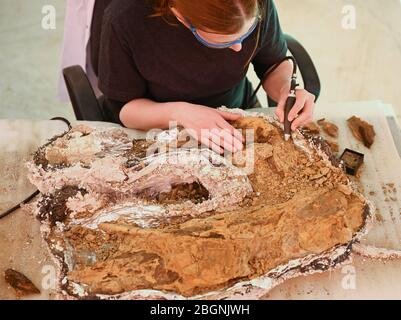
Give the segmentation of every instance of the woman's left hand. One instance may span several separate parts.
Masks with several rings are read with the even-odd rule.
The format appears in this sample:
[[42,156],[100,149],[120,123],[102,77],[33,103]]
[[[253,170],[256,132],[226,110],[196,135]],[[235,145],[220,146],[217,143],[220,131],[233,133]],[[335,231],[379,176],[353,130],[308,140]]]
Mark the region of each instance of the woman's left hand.
[[[307,124],[313,121],[313,114],[315,103],[315,96],[304,89],[296,89],[296,101],[288,116],[289,121],[293,121],[291,127],[292,132],[301,126]],[[279,119],[282,124],[284,121],[284,108],[289,92],[288,86],[286,86],[281,89],[280,94],[280,98],[275,112]]]

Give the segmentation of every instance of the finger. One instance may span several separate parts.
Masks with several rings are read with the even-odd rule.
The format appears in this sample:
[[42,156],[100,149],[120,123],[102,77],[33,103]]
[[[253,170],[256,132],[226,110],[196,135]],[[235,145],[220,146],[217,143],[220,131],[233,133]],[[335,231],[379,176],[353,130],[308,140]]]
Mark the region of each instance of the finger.
[[224,149],[219,146],[221,145],[216,144],[210,137],[210,133],[201,133],[200,138],[200,142],[205,146],[217,153],[219,154],[223,154],[224,153]]
[[220,119],[222,120],[217,121],[217,125],[222,129],[227,131],[233,136],[236,141],[233,143],[241,144],[241,148],[242,146],[242,144],[245,140],[241,132],[232,126],[226,121],[224,119]]
[[206,145],[209,149],[210,149],[216,153],[219,154],[224,154],[224,149],[222,148],[218,145],[217,145],[210,140],[208,140],[202,144]]
[[188,134],[197,141],[200,141],[201,140],[201,136],[199,132],[196,130],[192,128],[185,128],[186,133]]
[[301,126],[308,123],[312,121],[312,117],[310,115],[302,113],[299,117],[294,120],[291,126],[291,130],[294,131]]
[[289,113],[288,118],[289,122],[293,121],[303,108],[304,108],[307,98],[304,92],[300,91],[301,92],[297,93],[296,100],[294,105]]
[[228,112],[216,109],[217,112],[226,120],[230,121],[234,121],[240,119],[242,116],[240,114]]
[[[209,129],[203,129],[185,128],[186,132],[197,141],[209,148],[210,148],[209,135]],[[220,153],[218,149],[216,152],[218,152]]]
[[276,108],[275,113],[279,119],[279,120],[282,124],[284,121],[284,109],[285,103],[287,99],[288,95],[286,94],[282,94],[280,98]]
[[243,149],[243,143],[245,139],[242,135],[238,130],[234,129],[234,131],[230,131],[224,128],[222,134],[229,139],[232,139],[232,144],[235,150],[233,151],[235,152],[239,151]]
[[[242,142],[235,137],[233,135],[229,130],[223,129],[219,132],[221,138],[223,141],[223,145],[225,149],[235,153],[236,152],[243,149],[243,145]],[[231,151],[230,149],[226,147],[226,144],[231,146]]]
[[302,113],[301,112],[300,116],[293,121],[291,128],[293,131],[297,129],[298,127],[306,124],[313,121],[313,114],[314,104],[313,99],[309,99],[305,101],[305,106]]
[[210,138],[215,144],[232,153],[236,153],[236,149],[233,145],[233,138],[229,133],[228,136],[226,131],[225,135],[222,130],[216,129],[212,129],[210,132]]

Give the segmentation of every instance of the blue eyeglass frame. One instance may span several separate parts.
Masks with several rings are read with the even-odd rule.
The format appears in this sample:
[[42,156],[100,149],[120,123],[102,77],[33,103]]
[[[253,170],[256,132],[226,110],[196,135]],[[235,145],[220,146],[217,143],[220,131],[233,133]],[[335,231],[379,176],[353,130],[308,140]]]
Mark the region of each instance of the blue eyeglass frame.
[[241,44],[246,38],[250,36],[259,24],[261,20],[261,16],[259,14],[256,18],[254,23],[247,33],[246,33],[242,36],[236,40],[231,42],[219,44],[213,43],[211,43],[201,37],[198,33],[196,29],[188,19],[186,19],[191,31],[194,35],[197,40],[204,45],[211,48],[222,49],[228,48],[232,46],[237,44]]

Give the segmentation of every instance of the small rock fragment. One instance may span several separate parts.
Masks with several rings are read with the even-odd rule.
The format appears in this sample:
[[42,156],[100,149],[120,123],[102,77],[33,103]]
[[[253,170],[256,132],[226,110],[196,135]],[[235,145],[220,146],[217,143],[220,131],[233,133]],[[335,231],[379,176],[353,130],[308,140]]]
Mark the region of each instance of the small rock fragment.
[[330,136],[336,138],[338,137],[338,127],[334,124],[325,120],[326,119],[321,119],[316,122],[322,127],[322,128],[325,133]]
[[352,191],[351,187],[347,186],[348,185],[339,184],[337,187],[337,189],[341,192],[346,195],[350,195],[352,192]]
[[320,173],[325,176],[330,172],[330,168],[326,167],[324,167],[320,169]]
[[307,124],[303,126],[302,125],[302,130],[306,131],[309,134],[316,135],[320,134],[320,129],[316,123],[315,122],[311,122]]
[[384,220],[382,215],[380,213],[376,213],[375,218],[377,222],[382,223],[383,223]]
[[19,272],[15,270],[11,269],[7,269],[5,272],[5,279],[8,284],[14,289],[15,289],[18,296],[24,296],[34,294],[40,294],[40,291],[26,276]]
[[355,116],[353,116],[347,120],[348,125],[351,130],[352,133],[355,138],[360,141],[368,148],[370,148],[374,142],[374,139],[376,134],[373,126],[368,123],[365,121]]
[[328,141],[327,139],[327,142],[331,149],[333,153],[338,153],[339,151],[339,147],[338,143],[337,143],[333,141]]

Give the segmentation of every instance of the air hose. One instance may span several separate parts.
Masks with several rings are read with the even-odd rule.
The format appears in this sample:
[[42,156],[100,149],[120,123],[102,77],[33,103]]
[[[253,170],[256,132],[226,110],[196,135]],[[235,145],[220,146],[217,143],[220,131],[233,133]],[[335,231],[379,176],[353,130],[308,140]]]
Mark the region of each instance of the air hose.
[[[288,56],[282,59],[267,70],[264,74],[260,82],[249,99],[247,105],[251,105],[253,100],[255,99],[257,93],[260,89],[267,78],[270,75],[280,66],[283,62],[291,60],[293,63],[293,69],[292,74],[291,87],[292,87],[294,83],[294,79],[296,79],[297,72],[298,66],[297,68],[297,63],[294,57],[290,56]],[[297,86],[296,84],[295,87]]]
[[[40,193],[39,190],[37,190],[34,192],[22,201],[13,207],[0,214],[0,219],[4,218],[12,213],[18,209],[23,205],[29,202],[36,197]],[[55,117],[49,120],[51,120],[62,121],[67,124],[68,128],[68,130],[71,130],[72,127],[70,122],[66,119],[62,117]]]

